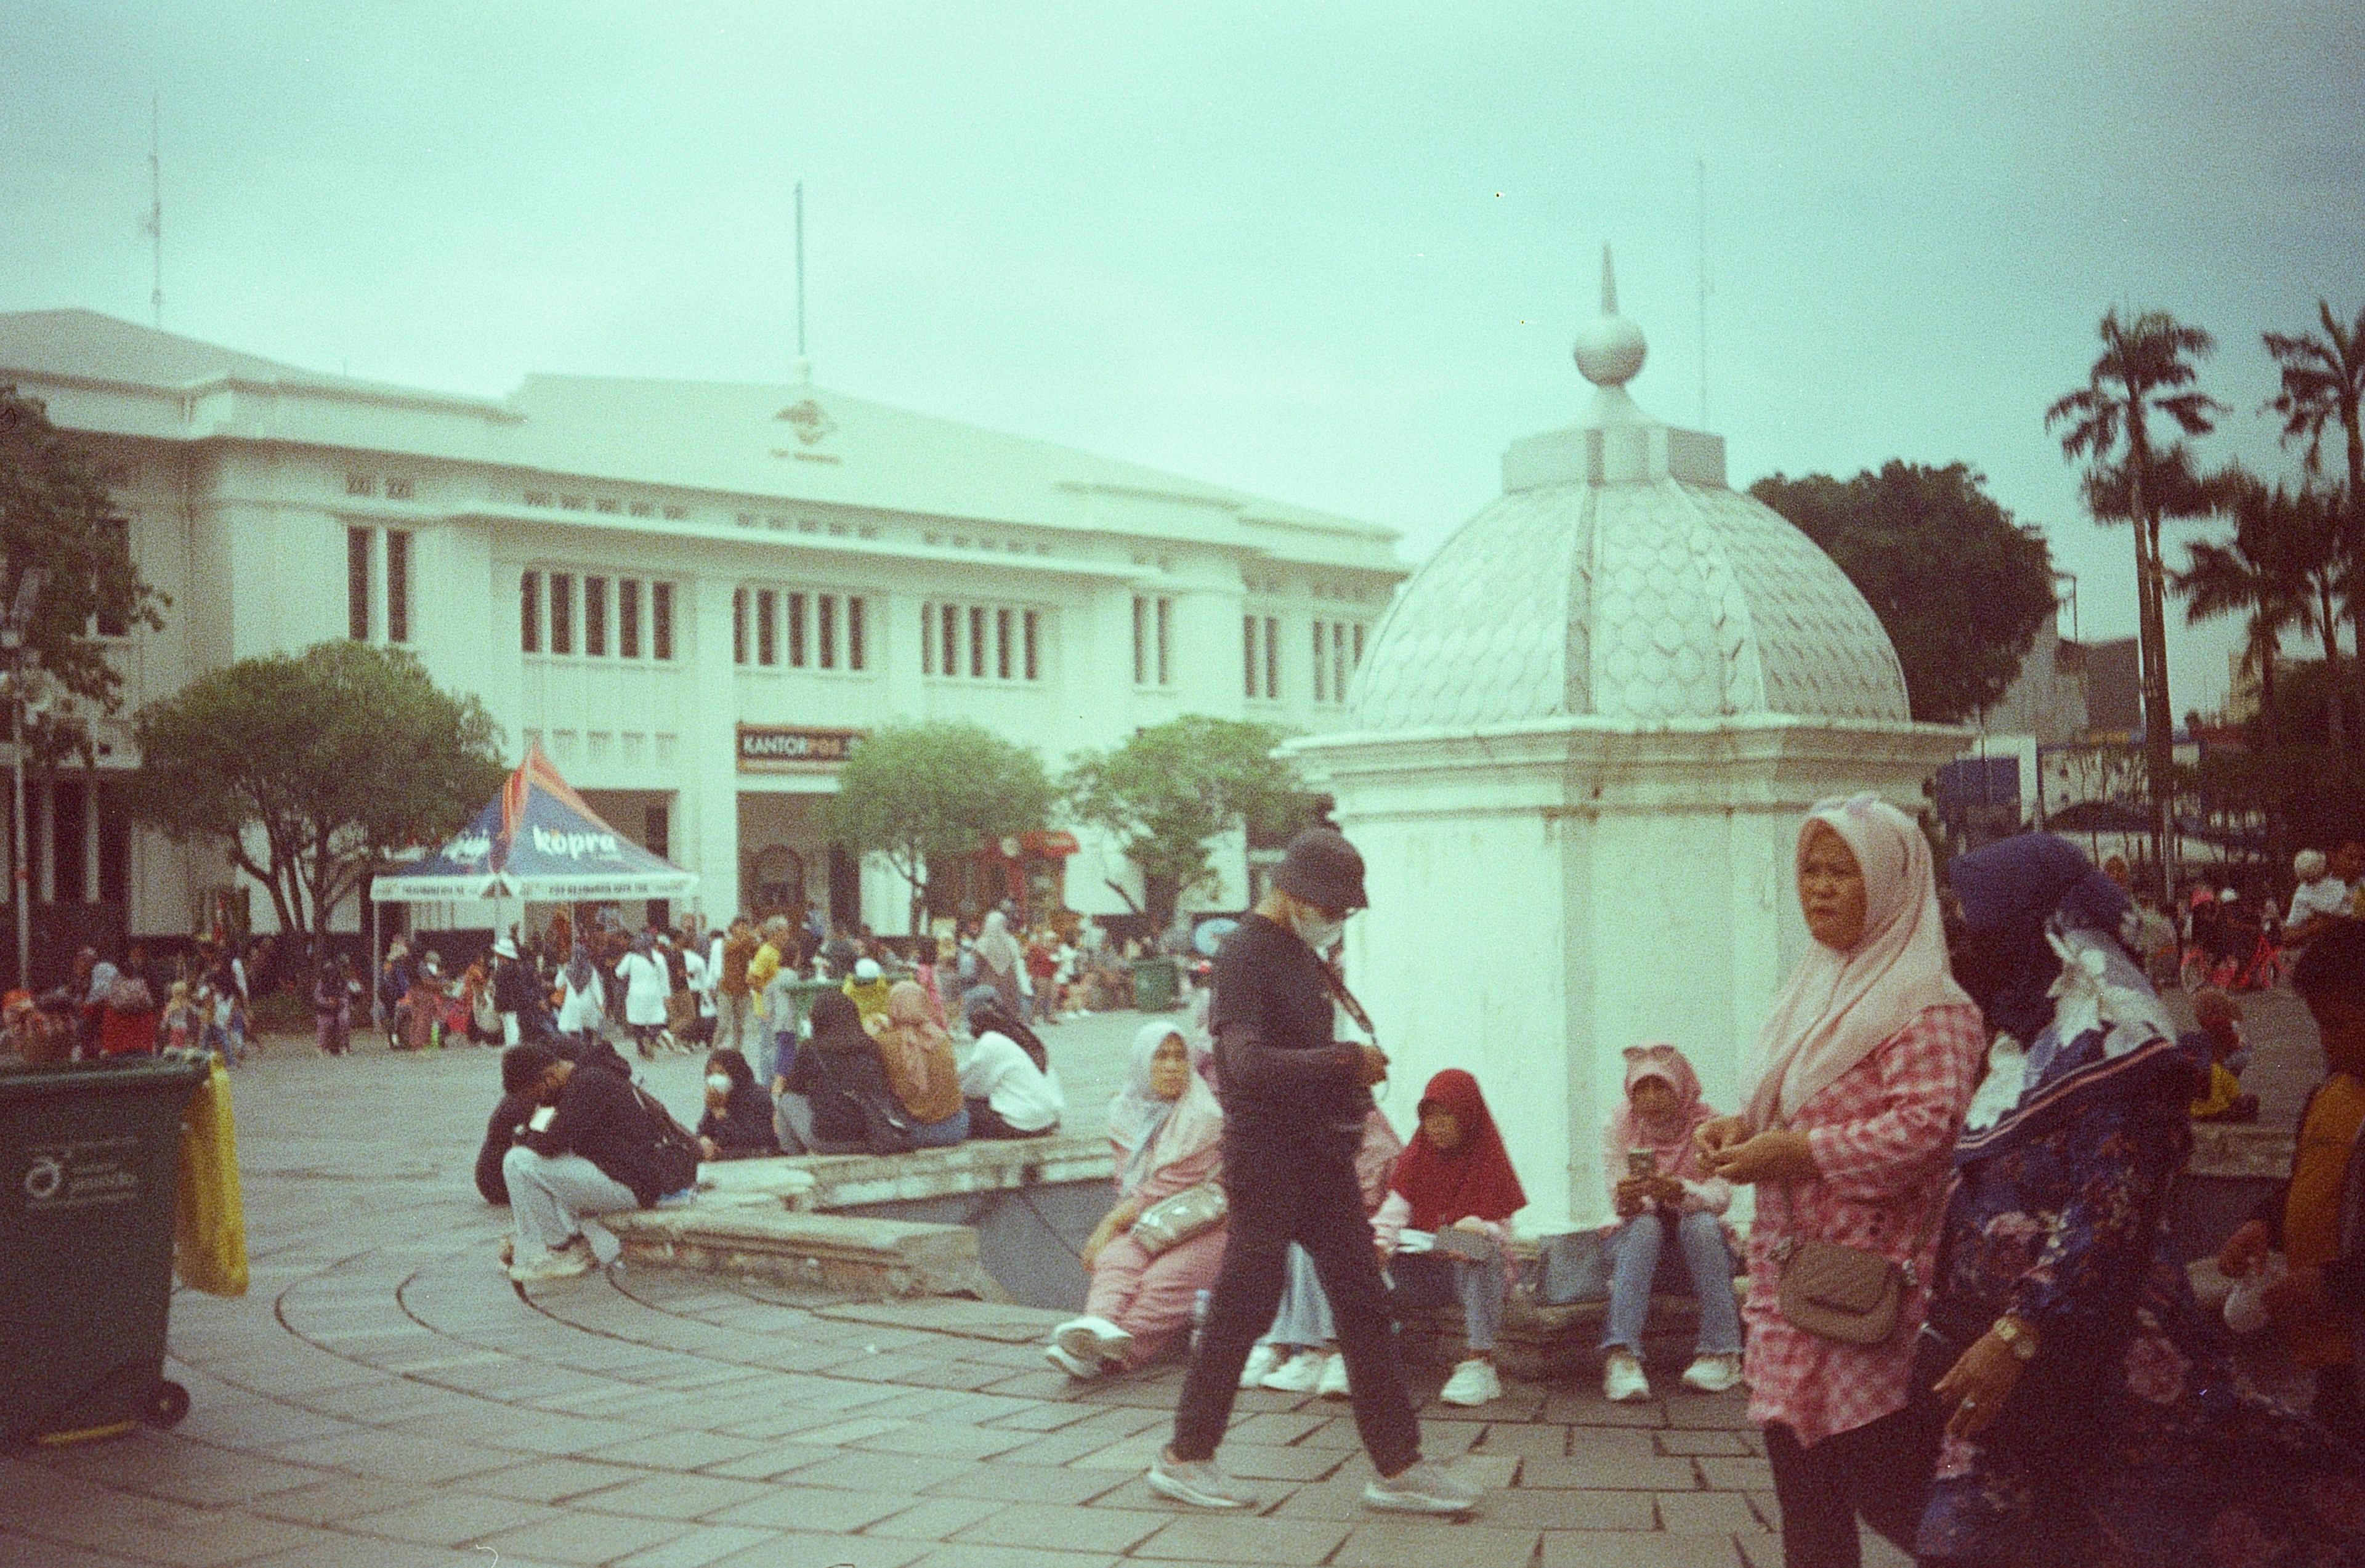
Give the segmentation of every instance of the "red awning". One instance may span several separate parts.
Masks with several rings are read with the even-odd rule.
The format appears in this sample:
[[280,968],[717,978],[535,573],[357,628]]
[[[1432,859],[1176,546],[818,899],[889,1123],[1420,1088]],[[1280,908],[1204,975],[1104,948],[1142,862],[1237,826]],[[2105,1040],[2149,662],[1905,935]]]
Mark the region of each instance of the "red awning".
[[1080,845],[1072,834],[1064,830],[1045,830],[1022,834],[1019,837],[1020,846],[1026,854],[1048,857],[1063,857],[1079,852]]

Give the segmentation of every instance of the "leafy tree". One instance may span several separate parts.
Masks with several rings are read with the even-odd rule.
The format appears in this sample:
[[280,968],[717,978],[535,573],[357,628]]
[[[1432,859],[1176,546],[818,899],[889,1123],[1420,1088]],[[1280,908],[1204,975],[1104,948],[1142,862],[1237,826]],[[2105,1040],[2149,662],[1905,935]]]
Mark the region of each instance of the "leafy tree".
[[143,767],[130,777],[132,811],[176,840],[211,845],[267,890],[283,930],[314,944],[334,908],[364,886],[389,851],[441,841],[466,822],[504,778],[499,730],[476,698],[454,698],[437,689],[414,655],[335,640],[297,655],[277,654],[248,658],[199,678],[173,697],[143,707],[136,722]]
[[[2353,565],[2365,554],[2365,418],[2360,418],[2360,404],[2365,404],[2365,307],[2346,328],[2332,314],[2326,300],[2318,301],[2323,334],[2263,333],[2263,342],[2281,374],[2280,390],[2262,409],[2282,418],[2280,438],[2285,445],[2304,439],[2304,472],[2312,477],[2321,472],[2326,435],[2336,431],[2345,439],[2346,475],[2331,551],[2342,568],[2344,611],[2359,651],[2356,671],[2359,699],[2365,703],[2365,577]],[[2337,650],[2326,640],[2327,657],[2337,672],[2339,661]],[[2359,726],[2351,737],[2365,743],[2365,726]]]
[[2250,476],[2235,471],[2220,479],[2221,510],[2235,524],[2231,540],[2191,543],[2187,567],[2170,573],[2170,586],[2185,600],[2189,625],[2236,614],[2245,619],[2244,665],[2259,674],[2262,718],[2269,732],[2274,727],[2276,667],[2284,633],[2292,630],[2330,629],[2328,596],[2320,610],[2311,596],[2312,568],[2330,533],[2321,492],[2268,487]]
[[104,476],[87,454],[49,421],[43,403],[20,396],[13,386],[0,386],[0,606],[15,603],[24,571],[32,566],[48,573],[28,624],[26,645],[32,666],[77,700],[29,717],[28,742],[39,756],[54,762],[92,744],[77,708],[110,714],[119,709],[121,679],[96,633],[125,634],[136,627],[161,628],[165,598],[141,580],[130,557],[128,526],[112,505]]
[[1751,486],[1751,493],[1802,530],[1840,566],[1877,613],[1903,667],[1914,719],[1953,723],[1996,701],[2011,686],[2039,629],[2053,618],[2056,603],[2049,554],[2040,532],[2020,524],[1984,491],[1982,476],[1961,463],[1937,467],[1891,461],[1877,473],[1866,471],[1844,481],[1816,474],[1791,480],[1777,473]]
[[2164,569],[2160,551],[2160,524],[2166,515],[2203,515],[2211,499],[2194,475],[2188,450],[2174,439],[2164,448],[2153,441],[2152,419],[2164,416],[2184,436],[2206,435],[2225,409],[2195,387],[2195,360],[2214,353],[2212,336],[2163,312],[2146,312],[2123,323],[2115,308],[2105,314],[2097,329],[2104,348],[2090,370],[2089,384],[2057,399],[2045,413],[2046,427],[2067,426],[2061,438],[2066,457],[2088,463],[2084,487],[2089,510],[2099,522],[2129,521],[2135,537],[2147,758],[2161,897],[2169,896],[2167,852],[2171,840],[2174,711],[2170,701],[2166,658]]
[[1171,921],[1183,896],[1211,880],[1214,868],[1207,841],[1229,829],[1243,829],[1253,843],[1277,841],[1305,821],[1311,804],[1291,767],[1272,755],[1287,734],[1270,724],[1189,715],[1140,730],[1111,752],[1084,754],[1073,764],[1066,781],[1071,809],[1079,820],[1107,831],[1142,873],[1150,915],[1160,928]]
[[1057,795],[1038,755],[973,722],[925,722],[889,725],[863,739],[842,768],[828,818],[834,836],[858,853],[881,855],[913,888],[912,928],[919,931],[924,922],[932,867],[970,856],[985,845],[1045,825]]

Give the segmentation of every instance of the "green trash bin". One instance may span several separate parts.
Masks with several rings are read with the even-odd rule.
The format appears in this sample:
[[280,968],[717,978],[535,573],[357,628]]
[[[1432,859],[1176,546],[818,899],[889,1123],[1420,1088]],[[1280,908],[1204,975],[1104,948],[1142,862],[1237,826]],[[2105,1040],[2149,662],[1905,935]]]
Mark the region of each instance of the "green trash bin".
[[1132,966],[1134,1002],[1137,1011],[1160,1012],[1173,1009],[1178,1004],[1179,977],[1175,959],[1161,958],[1136,960]]
[[163,1379],[182,1114],[207,1069],[202,1058],[140,1057],[96,1062],[0,1069],[0,1438],[93,1434],[139,1420],[170,1426],[188,1410],[186,1390]]

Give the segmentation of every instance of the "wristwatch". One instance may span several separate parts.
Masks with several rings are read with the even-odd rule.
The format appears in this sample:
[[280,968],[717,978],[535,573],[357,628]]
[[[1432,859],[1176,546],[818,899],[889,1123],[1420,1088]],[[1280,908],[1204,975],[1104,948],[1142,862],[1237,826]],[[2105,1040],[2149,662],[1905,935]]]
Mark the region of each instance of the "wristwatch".
[[1992,1327],[1991,1333],[2011,1350],[2012,1353],[2022,1362],[2033,1361],[2038,1350],[2038,1341],[2034,1334],[2023,1327],[2009,1315],[1999,1318]]

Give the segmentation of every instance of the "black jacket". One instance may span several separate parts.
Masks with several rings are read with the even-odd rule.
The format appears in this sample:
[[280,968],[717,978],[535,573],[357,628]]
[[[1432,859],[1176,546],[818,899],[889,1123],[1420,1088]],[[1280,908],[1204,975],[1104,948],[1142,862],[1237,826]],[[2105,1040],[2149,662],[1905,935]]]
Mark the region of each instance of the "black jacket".
[[752,1082],[736,1086],[728,1096],[722,1113],[707,1110],[695,1129],[700,1137],[712,1138],[718,1147],[719,1158],[741,1158],[779,1153],[779,1147],[773,1123],[773,1106],[768,1095]]
[[612,1179],[631,1189],[644,1208],[674,1189],[666,1162],[656,1148],[659,1129],[640,1102],[628,1080],[611,1071],[579,1066],[562,1089],[550,1126],[525,1140],[538,1153],[552,1157],[570,1153],[582,1156]]
[[488,1203],[506,1207],[510,1203],[503,1169],[503,1159],[536,1108],[534,1100],[528,1095],[504,1094],[493,1111],[475,1166],[475,1183],[481,1196]]

